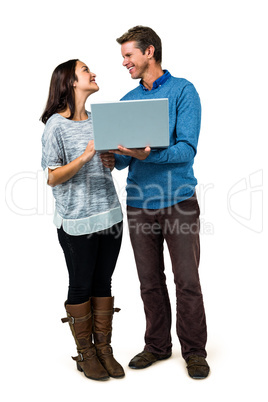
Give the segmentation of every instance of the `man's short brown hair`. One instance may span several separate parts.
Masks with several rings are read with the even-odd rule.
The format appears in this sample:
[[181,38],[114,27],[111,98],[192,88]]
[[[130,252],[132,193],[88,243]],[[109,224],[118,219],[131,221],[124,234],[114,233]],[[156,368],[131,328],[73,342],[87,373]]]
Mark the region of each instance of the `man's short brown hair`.
[[161,64],[162,60],[162,45],[160,37],[155,33],[155,31],[148,27],[142,26],[135,26],[129,30],[120,37],[115,40],[121,45],[126,42],[135,41],[137,45],[137,49],[138,47],[144,55],[146,50],[150,45],[153,45],[155,49],[154,56],[156,62]]

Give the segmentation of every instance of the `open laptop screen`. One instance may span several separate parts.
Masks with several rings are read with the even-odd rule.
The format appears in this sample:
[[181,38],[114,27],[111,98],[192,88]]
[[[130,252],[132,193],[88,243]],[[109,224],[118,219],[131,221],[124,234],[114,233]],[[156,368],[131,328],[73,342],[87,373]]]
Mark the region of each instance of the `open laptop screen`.
[[144,148],[149,145],[152,148],[161,148],[169,146],[169,124],[168,99],[150,99],[148,100],[139,100],[97,103],[91,104],[91,110],[93,126],[95,149],[98,151],[105,151],[115,149],[120,145],[129,148]]

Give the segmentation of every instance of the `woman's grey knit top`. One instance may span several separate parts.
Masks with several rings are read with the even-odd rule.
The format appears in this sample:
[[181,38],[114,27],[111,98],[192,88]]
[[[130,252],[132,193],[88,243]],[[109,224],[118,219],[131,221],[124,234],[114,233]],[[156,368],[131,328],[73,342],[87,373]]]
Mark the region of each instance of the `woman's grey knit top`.
[[[96,153],[92,159],[83,166],[77,174],[67,181],[52,188],[55,204],[54,222],[57,228],[63,227],[64,231],[72,235],[82,235],[92,233],[109,228],[115,224],[122,221],[123,216],[111,173],[110,169],[104,167],[100,159],[99,153]],[[67,164],[83,154],[90,139],[94,139],[92,125],[91,114],[87,111],[88,119],[80,121],[68,120],[59,114],[55,114],[50,117],[46,124],[42,139],[42,160],[41,164],[47,176],[48,168],[54,169]]]

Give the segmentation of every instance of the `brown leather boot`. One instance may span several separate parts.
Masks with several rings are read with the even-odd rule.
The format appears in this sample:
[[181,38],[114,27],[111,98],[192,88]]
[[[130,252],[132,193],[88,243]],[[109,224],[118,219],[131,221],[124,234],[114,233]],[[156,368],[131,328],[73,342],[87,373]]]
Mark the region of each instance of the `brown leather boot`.
[[114,297],[92,297],[93,317],[93,326],[94,342],[97,352],[99,359],[111,377],[116,378],[121,378],[125,376],[124,371],[122,367],[115,359],[113,355],[113,351],[111,346],[112,326],[112,320],[114,311],[118,312],[120,309],[113,309],[114,301]]
[[77,368],[80,372],[84,372],[86,377],[95,380],[109,380],[109,375],[99,360],[97,356],[95,347],[92,342],[92,322],[91,301],[90,301],[77,305],[69,305],[65,303],[66,313],[67,311],[67,318],[62,319],[62,323],[68,322],[77,346],[78,356],[76,357],[72,357],[77,363]]

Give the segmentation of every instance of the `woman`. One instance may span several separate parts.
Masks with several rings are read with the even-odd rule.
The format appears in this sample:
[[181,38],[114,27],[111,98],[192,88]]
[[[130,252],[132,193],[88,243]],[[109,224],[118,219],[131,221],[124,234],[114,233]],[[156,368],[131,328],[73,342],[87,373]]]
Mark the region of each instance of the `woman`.
[[57,228],[59,241],[64,253],[69,275],[69,285],[68,298],[65,304],[67,315],[62,321],[69,324],[77,346],[78,356],[73,358],[77,363],[77,369],[82,372],[89,378],[96,380],[105,380],[110,377],[119,378],[124,376],[123,368],[114,358],[110,344],[113,312],[120,310],[113,308],[113,298],[111,294],[111,279],[120,249],[122,237],[122,213],[111,175],[111,171],[96,152],[94,146],[91,115],[85,108],[85,103],[89,95],[97,92],[99,88],[95,80],[96,76],[85,64],[78,60],[70,60],[59,65],[52,74],[47,104],[40,120],[46,125],[42,139],[42,166],[47,176],[47,182],[52,188],[55,204],[54,222]]

